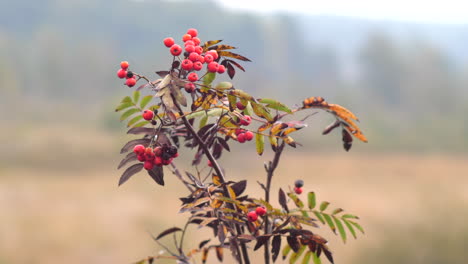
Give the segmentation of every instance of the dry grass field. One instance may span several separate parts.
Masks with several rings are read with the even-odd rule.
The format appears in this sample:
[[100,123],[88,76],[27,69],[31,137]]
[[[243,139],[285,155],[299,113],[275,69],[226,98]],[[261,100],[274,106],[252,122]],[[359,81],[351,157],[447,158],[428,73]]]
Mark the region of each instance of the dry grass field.
[[[119,173],[112,162],[106,162],[103,166],[70,170],[39,168],[3,168],[0,173],[0,264],[26,263],[30,264],[81,263],[130,263],[146,256],[158,254],[159,248],[149,238],[147,231],[157,233],[176,224],[182,224],[185,216],[177,214],[178,208],[177,197],[183,195],[181,185],[168,172],[166,188],[155,185],[143,172],[121,187],[117,188]],[[294,179],[303,178],[306,183],[306,189],[316,191],[319,200],[329,200],[331,204],[359,215],[367,234],[356,241],[351,239],[345,246],[326,229],[317,231],[330,238],[330,247],[335,250],[336,263],[387,263],[385,254],[390,253],[413,258],[392,263],[419,263],[435,254],[431,247],[437,246],[437,239],[451,250],[440,253],[447,255],[443,262],[432,263],[457,263],[466,253],[462,247],[467,243],[468,229],[464,227],[468,213],[468,160],[466,156],[365,154],[347,153],[336,155],[297,155],[286,157],[277,172],[274,188],[291,185]],[[233,169],[230,177],[237,179],[246,178],[252,180],[248,189],[249,193],[262,194],[255,181],[264,177],[260,163],[254,159],[266,161],[266,157],[253,158],[242,168],[229,163],[227,170]],[[191,237],[207,236],[206,232],[193,230]],[[258,256],[254,256],[254,263],[261,263]],[[217,263],[212,255],[208,262]]]

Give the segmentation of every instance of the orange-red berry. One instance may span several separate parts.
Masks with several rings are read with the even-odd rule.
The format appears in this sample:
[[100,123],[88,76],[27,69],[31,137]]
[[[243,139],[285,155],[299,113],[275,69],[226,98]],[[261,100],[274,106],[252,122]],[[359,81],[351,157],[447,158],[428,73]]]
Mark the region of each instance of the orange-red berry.
[[186,46],[191,45],[195,47],[195,43],[191,40],[189,40],[185,42],[184,45]]
[[125,85],[130,86],[128,87],[133,87],[136,83],[136,79],[134,78],[128,78],[125,83]]
[[187,34],[188,34],[192,37],[197,37],[198,33],[197,29],[193,28],[191,28],[187,30]]
[[192,36],[188,34],[184,34],[182,38],[183,42],[185,42],[192,39]]
[[171,37],[167,37],[169,38],[165,38],[163,41],[164,45],[167,47],[172,47],[175,43],[174,39]]
[[294,191],[296,194],[301,194],[303,191],[302,187],[296,187],[295,186]]
[[213,165],[211,161],[209,159],[207,163],[209,167],[213,167]]
[[173,56],[178,56],[182,53],[182,49],[179,45],[175,44],[171,46],[170,51]]
[[204,56],[200,55],[199,54],[198,61],[202,63],[202,64],[205,63],[205,59]]
[[201,40],[197,37],[192,37],[192,40],[197,47],[201,42]]
[[125,70],[129,67],[129,63],[127,61],[123,61],[120,63],[121,69]]
[[217,73],[221,74],[225,72],[225,66],[223,65],[219,65],[218,68]]
[[258,217],[257,213],[254,211],[252,211],[247,214],[248,221],[253,222],[257,221]]
[[[219,64],[216,62],[213,61],[209,63],[208,66],[208,71],[211,72],[217,72]],[[205,59],[206,61],[206,57],[205,55]]]
[[198,79],[198,75],[194,72],[190,73],[187,77],[187,79],[191,82],[196,82]]
[[186,59],[182,61],[181,67],[185,70],[189,71],[192,70],[193,66],[193,62],[190,60]]
[[154,162],[151,160],[152,161],[148,160],[144,162],[144,168],[147,170],[152,170],[154,167]]
[[258,216],[262,216],[266,214],[267,211],[266,211],[265,207],[261,206],[257,207],[255,211]]
[[154,112],[150,110],[144,110],[142,115],[144,119],[150,121],[148,120],[152,120],[154,116]]
[[254,136],[253,132],[249,131],[248,131],[244,133],[244,136],[246,141],[250,141],[252,140]]
[[127,74],[127,71],[123,69],[119,69],[117,73],[117,76],[121,79],[125,78]]

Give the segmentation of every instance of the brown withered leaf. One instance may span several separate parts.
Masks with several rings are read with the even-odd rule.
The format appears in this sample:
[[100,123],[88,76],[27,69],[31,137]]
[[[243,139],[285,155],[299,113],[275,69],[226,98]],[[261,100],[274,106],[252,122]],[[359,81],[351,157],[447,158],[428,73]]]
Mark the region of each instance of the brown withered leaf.
[[349,151],[352,145],[352,137],[348,131],[344,129],[342,129],[342,136],[343,146],[346,151]]
[[202,46],[203,50],[206,51],[208,50],[208,48],[221,42],[223,40],[212,40],[205,42]]
[[165,182],[164,181],[164,175],[163,168],[159,166],[154,166],[153,169],[149,170],[148,171],[149,176],[158,184],[162,186],[164,186]]
[[222,245],[223,245],[227,235],[227,230],[226,226],[222,223],[218,225],[218,229],[217,234],[219,241],[221,244]]
[[235,53],[228,51],[218,51],[219,56],[228,57],[236,59],[243,61],[251,61],[251,60],[243,56],[236,53]]
[[119,169],[126,165],[129,162],[138,160],[137,159],[137,157],[136,153],[132,152],[128,153],[124,159],[123,158],[119,164],[117,169]]
[[292,236],[288,236],[287,239],[288,244],[294,252],[298,252],[301,246],[297,238],[298,237]]
[[272,250],[271,248],[273,262],[275,262],[277,258],[279,255],[280,250],[281,246],[281,236],[279,235],[276,236],[275,235],[272,241]]
[[219,247],[214,248],[216,249],[216,254],[217,258],[221,263],[223,260],[223,247],[217,246]]
[[282,207],[285,211],[289,212],[288,206],[287,205],[287,201],[285,192],[280,188],[279,191],[279,202]]
[[160,233],[155,239],[156,240],[158,240],[167,235],[171,234],[175,232],[181,231],[183,230],[177,227],[172,227],[174,228],[170,228]]
[[122,175],[119,180],[119,186],[126,182],[130,177],[142,170],[143,166],[143,163],[137,163],[127,168]]
[[270,239],[271,235],[264,235],[256,237],[257,242],[254,248],[254,251],[258,250],[261,247]]
[[206,263],[209,251],[209,249],[207,248],[203,248],[202,253],[202,263]]
[[231,186],[234,191],[237,197],[238,196],[239,196],[245,191],[247,183],[246,179],[241,181],[237,182],[231,185]]

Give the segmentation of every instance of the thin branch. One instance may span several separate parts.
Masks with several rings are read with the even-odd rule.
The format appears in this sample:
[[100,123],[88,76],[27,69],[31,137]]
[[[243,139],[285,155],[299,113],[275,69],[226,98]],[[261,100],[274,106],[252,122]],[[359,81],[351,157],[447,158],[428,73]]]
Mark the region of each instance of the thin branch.
[[194,191],[190,185],[190,183],[183,179],[182,175],[174,163],[175,162],[171,162],[170,165],[171,165],[173,174],[176,175],[176,176],[188,189],[192,194]]
[[[267,179],[265,193],[265,200],[268,204],[270,200],[270,196],[271,184],[275,169],[276,169],[279,163],[281,155],[284,149],[285,143],[286,142],[282,141],[281,145],[278,147],[275,153],[273,160],[269,162],[269,164],[267,167]],[[270,245],[269,241],[267,241],[264,246],[264,262],[265,264],[269,264],[270,262]],[[267,216],[265,219],[264,233],[266,234],[270,233],[270,228],[271,230],[269,219]]]

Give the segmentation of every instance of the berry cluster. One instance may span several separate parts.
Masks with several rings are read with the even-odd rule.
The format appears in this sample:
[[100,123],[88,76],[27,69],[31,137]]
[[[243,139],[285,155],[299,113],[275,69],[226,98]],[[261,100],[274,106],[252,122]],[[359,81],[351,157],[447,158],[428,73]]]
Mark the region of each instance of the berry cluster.
[[195,90],[195,86],[193,83],[199,79],[198,75],[195,71],[199,71],[203,69],[203,64],[207,64],[207,71],[209,72],[223,74],[226,70],[225,66],[218,63],[219,56],[216,50],[209,50],[205,52],[202,46],[200,46],[201,41],[198,37],[198,30],[191,28],[183,35],[182,40],[184,43],[184,48],[174,42],[176,41],[172,37],[168,37],[163,40],[164,45],[169,48],[170,52],[173,56],[180,56],[183,52],[184,59],[180,62],[180,67],[188,73],[187,80],[192,83],[187,83],[184,88],[189,94]]
[[295,185],[294,192],[297,194],[301,194],[303,191],[304,181],[302,180],[297,180],[295,181]]
[[129,87],[133,87],[136,83],[137,81],[133,73],[129,69],[128,71],[129,63],[126,61],[122,61],[120,64],[121,67],[122,68],[117,71],[117,76],[121,79],[126,78],[125,86],[126,85]]
[[258,219],[259,215],[260,217],[265,215],[267,212],[265,207],[262,206],[260,207],[261,206],[257,207],[255,211],[252,211],[247,214],[247,217],[250,222],[254,222]]
[[173,160],[179,156],[177,148],[173,146],[164,145],[155,147],[154,149],[150,147],[145,148],[143,145],[136,145],[133,150],[137,155],[137,158],[139,161],[144,162],[144,168],[147,170],[153,170],[154,166],[158,166],[169,165]]
[[251,141],[252,140],[254,136],[253,132],[240,128],[239,128],[235,130],[235,133],[237,137],[237,139],[239,143],[243,143],[247,141]]

